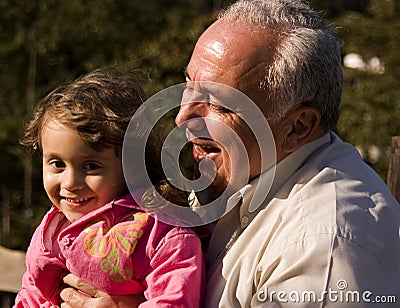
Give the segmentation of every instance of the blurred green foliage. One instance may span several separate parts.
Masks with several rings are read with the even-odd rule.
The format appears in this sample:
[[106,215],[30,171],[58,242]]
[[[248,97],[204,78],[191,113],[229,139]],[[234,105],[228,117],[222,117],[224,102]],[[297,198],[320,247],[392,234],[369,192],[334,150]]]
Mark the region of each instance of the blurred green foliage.
[[[17,143],[25,120],[38,100],[52,89],[96,68],[110,66],[136,72],[147,94],[151,95],[168,86],[184,81],[182,72],[188,61],[196,40],[200,34],[214,19],[217,11],[232,1],[194,0],[147,0],[99,0],[95,1],[79,0],[60,1],[56,0],[0,0],[0,138],[2,167],[0,171],[0,198],[3,231],[7,221],[7,210],[11,215],[11,232],[8,237],[2,231],[0,241],[12,248],[25,249],[28,245],[31,234],[50,204],[42,187],[40,160],[37,156],[31,160],[30,154]],[[345,89],[343,94],[342,113],[337,132],[346,140],[356,145],[366,153],[366,159],[384,178],[387,170],[387,151],[391,136],[400,134],[400,65],[399,61],[400,11],[398,0],[369,0],[349,1],[311,0],[311,5],[324,14],[343,39],[343,57],[352,53],[360,55],[366,64],[377,57],[385,70],[379,72],[368,69],[345,68]],[[382,151],[382,156],[377,160],[372,160],[369,154],[373,148]]]
[[[3,244],[13,248],[25,249],[29,243],[31,234],[43,215],[50,205],[42,186],[40,158],[35,156],[32,162],[30,154],[17,143],[27,117],[31,114],[36,102],[54,88],[96,68],[112,66],[120,70],[135,71],[146,92],[150,95],[167,86],[184,81],[182,72],[188,61],[196,39],[213,18],[214,1],[180,0],[176,1],[100,0],[95,1],[77,0],[64,1],[52,0],[0,0],[0,144],[2,148],[0,159],[3,166],[0,170],[0,199],[2,211],[2,230],[0,240]],[[10,235],[5,234],[7,221],[10,212]]]

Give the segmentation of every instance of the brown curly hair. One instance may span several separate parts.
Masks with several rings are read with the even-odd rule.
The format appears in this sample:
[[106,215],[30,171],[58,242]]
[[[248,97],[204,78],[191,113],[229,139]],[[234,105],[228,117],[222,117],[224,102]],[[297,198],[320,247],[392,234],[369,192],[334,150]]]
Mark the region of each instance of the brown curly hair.
[[[81,77],[66,85],[58,87],[41,100],[37,106],[31,119],[27,124],[23,135],[20,139],[20,143],[36,152],[41,153],[41,131],[48,120],[56,120],[66,126],[77,130],[84,142],[97,151],[114,147],[117,155],[121,154],[125,133],[132,117],[145,100],[145,95],[143,90],[132,75],[111,70],[98,69]],[[148,129],[152,129],[146,144],[145,161],[148,175],[154,187],[162,197],[180,205],[187,206],[187,194],[172,186],[166,178],[162,170],[161,159],[161,152],[162,142],[157,130],[148,126],[148,122],[143,114],[135,134],[139,139]]]
[[96,150],[100,150],[109,147],[122,148],[124,135],[130,119],[143,102],[145,97],[143,90],[133,78],[127,75],[121,75],[115,72],[96,70],[67,85],[56,88],[41,101],[35,110],[32,119],[27,125],[23,136],[19,142],[23,145],[41,151],[41,142],[40,137],[43,127],[48,119],[54,119],[66,126],[77,130],[83,141]]

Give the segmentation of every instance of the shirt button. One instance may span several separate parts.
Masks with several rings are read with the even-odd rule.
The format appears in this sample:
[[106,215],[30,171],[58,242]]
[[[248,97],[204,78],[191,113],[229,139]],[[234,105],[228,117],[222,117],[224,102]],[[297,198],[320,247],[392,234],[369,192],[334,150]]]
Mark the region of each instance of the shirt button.
[[242,224],[248,224],[249,222],[249,217],[246,215],[242,217],[241,220]]
[[63,244],[67,246],[70,244],[70,239],[66,237],[62,239]]

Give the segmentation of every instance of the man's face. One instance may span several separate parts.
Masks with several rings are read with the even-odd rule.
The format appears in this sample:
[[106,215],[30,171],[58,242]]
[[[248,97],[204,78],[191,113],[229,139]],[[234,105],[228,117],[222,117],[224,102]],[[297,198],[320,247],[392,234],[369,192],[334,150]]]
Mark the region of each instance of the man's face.
[[[261,33],[245,26],[238,24],[232,25],[220,19],[210,27],[200,38],[196,45],[190,61],[187,67],[187,88],[183,97],[180,110],[176,118],[176,125],[185,128],[188,140],[193,143],[193,156],[195,161],[199,163],[206,158],[214,161],[216,174],[212,186],[221,193],[229,184],[234,182],[239,186],[258,176],[262,172],[260,154],[257,140],[249,127],[240,116],[242,110],[248,107],[249,101],[245,102],[240,106],[233,108],[234,112],[217,104],[213,104],[213,92],[209,90],[207,98],[202,97],[203,85],[208,82],[222,84],[236,89],[242,92],[252,99],[260,108],[264,115],[268,114],[269,108],[263,101],[263,94],[259,87],[259,82],[262,78],[264,70],[271,59],[272,54],[265,53],[265,44]],[[243,153],[239,145],[228,131],[236,133],[247,153]],[[229,99],[225,100],[225,104],[230,107]],[[248,160],[249,166],[245,166]]]

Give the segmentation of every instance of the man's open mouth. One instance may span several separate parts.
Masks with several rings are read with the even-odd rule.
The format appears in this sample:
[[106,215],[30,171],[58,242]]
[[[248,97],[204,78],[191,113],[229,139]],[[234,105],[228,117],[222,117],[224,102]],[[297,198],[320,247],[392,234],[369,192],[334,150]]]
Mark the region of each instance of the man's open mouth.
[[217,147],[213,146],[204,146],[196,144],[193,143],[193,146],[196,152],[200,154],[206,155],[212,153],[217,153],[221,152],[221,149]]
[[193,147],[193,155],[194,159],[198,164],[202,159],[207,158],[212,159],[220,153],[221,153],[221,149],[220,147],[216,145],[216,142],[210,139],[197,139],[192,141]]
[[202,136],[203,137],[198,137],[189,130],[186,130],[186,137],[188,141],[192,143],[193,147],[192,151],[194,160],[198,163],[204,158],[215,159],[221,152],[221,145],[213,139]]

